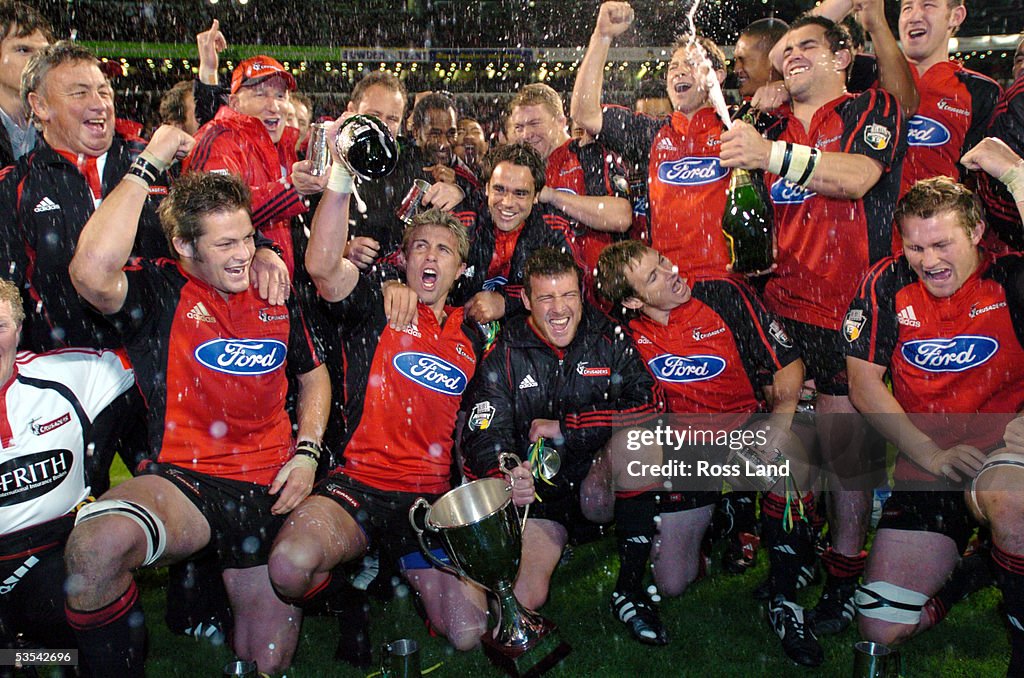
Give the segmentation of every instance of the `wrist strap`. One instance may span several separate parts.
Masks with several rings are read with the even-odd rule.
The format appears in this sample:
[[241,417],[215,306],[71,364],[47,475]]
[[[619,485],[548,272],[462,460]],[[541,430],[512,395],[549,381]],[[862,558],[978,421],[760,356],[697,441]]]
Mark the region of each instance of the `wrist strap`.
[[311,441],[302,441],[297,444],[295,451],[295,455],[297,456],[301,455],[306,456],[314,460],[314,462],[319,462],[322,452],[320,445]]
[[1005,184],[1008,190],[1011,194],[1015,202],[1024,202],[1024,158],[998,178],[1001,183]]
[[326,189],[339,193],[352,193],[354,185],[352,175],[344,165],[343,161],[332,164],[332,169],[326,185]]
[[820,150],[804,145],[781,141],[774,141],[770,152],[767,170],[771,173],[781,176],[794,183],[806,187],[812,178],[821,154]]

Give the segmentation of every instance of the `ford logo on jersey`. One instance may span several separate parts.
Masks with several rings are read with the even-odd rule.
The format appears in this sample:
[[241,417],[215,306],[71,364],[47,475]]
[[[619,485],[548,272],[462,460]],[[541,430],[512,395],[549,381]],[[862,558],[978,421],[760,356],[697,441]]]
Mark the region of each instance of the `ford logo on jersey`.
[[664,381],[676,383],[686,383],[703,381],[711,379],[721,374],[726,368],[726,361],[721,357],[710,355],[680,356],[672,354],[663,354],[651,359],[648,364],[656,378]]
[[687,157],[679,160],[662,162],[659,166],[658,178],[667,184],[683,186],[695,186],[714,182],[724,178],[728,175],[728,170],[721,167],[718,157]]
[[972,335],[960,335],[949,339],[929,339],[910,341],[904,344],[901,349],[904,359],[912,365],[929,372],[962,372],[985,363],[997,353],[999,344],[994,338]]
[[770,196],[773,203],[778,204],[801,204],[817,194],[809,190],[796,183],[779,177],[773,184],[770,190]]
[[930,147],[943,145],[951,139],[951,135],[948,129],[938,121],[925,116],[915,115],[908,122],[908,145]]
[[206,342],[196,348],[194,355],[201,364],[216,371],[239,376],[255,376],[269,373],[283,366],[286,358],[287,348],[283,342],[270,339],[259,340],[239,339],[215,339]]
[[459,368],[436,356],[417,352],[403,352],[393,357],[393,365],[402,375],[427,388],[444,394],[457,396],[462,394],[468,382],[468,378]]

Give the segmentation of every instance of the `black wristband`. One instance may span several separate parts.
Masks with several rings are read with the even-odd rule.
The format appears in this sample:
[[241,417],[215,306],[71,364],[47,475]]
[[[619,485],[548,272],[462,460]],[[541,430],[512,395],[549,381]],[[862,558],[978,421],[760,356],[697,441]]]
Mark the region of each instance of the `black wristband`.
[[157,167],[140,156],[133,162],[128,171],[128,173],[143,179],[146,183],[152,185],[156,180],[161,171]]
[[318,462],[321,456],[322,450],[319,444],[311,441],[300,441],[297,445],[295,451],[295,455],[302,455],[307,456]]

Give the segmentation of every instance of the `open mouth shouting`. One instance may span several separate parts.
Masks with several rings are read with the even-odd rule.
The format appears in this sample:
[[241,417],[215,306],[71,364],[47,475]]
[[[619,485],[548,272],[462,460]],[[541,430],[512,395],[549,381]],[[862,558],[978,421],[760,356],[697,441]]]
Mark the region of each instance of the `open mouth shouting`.
[[424,290],[428,291],[432,291],[436,288],[438,279],[438,273],[435,267],[425,267],[421,274],[421,284]]

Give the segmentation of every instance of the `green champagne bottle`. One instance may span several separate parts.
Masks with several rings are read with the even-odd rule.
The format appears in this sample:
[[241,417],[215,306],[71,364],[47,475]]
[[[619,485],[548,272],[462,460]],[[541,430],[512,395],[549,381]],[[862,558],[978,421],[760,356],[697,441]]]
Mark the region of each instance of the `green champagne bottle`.
[[731,173],[722,225],[723,233],[730,252],[732,271],[740,273],[751,273],[769,270],[773,262],[772,243],[772,212],[753,182],[751,173],[744,169],[734,168]]

